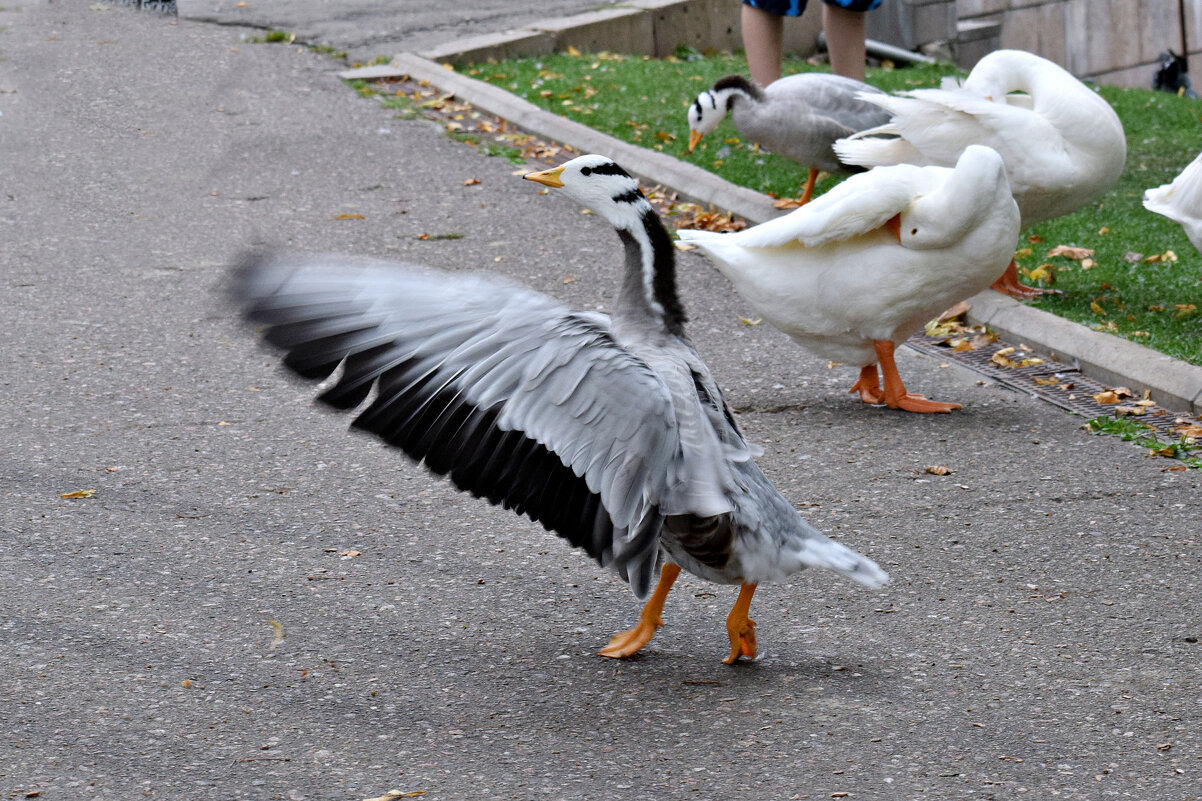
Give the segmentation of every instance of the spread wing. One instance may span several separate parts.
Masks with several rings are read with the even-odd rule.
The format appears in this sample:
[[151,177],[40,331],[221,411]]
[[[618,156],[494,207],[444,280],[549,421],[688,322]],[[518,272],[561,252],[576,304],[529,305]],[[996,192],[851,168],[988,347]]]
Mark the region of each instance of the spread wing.
[[286,351],[284,363],[306,379],[326,379],[341,366],[341,374],[318,398],[339,410],[361,408],[352,425],[381,437],[466,491],[525,514],[581,548],[603,565],[612,564],[641,598],[646,595],[656,567],[662,500],[680,452],[671,396],[656,372],[610,338],[607,317],[577,313],[546,296],[495,277],[442,273],[406,265],[348,264],[348,258],[250,255],[236,269],[231,292],[249,320],[265,326],[265,339]]
[[968,144],[982,144],[991,147],[1001,155],[1011,171],[1019,167],[1035,172],[1052,168],[1046,164],[1064,156],[1065,136],[1044,116],[1024,107],[1021,96],[992,99],[964,88],[950,88],[913,90],[892,95],[862,94],[861,98],[889,111],[893,115],[887,125],[859,132],[836,143],[834,149],[843,161],[867,167],[899,163],[952,166]]

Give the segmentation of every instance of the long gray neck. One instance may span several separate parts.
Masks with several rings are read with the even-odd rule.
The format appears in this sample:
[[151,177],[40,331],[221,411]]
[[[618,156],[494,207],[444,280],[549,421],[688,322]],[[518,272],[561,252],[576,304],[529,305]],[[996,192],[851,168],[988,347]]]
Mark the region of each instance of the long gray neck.
[[643,332],[649,334],[663,332],[680,337],[684,337],[684,324],[687,318],[677,293],[675,275],[675,251],[670,238],[656,214],[648,207],[637,223],[628,228],[616,229],[625,249],[625,271],[613,317],[615,329],[628,333]]

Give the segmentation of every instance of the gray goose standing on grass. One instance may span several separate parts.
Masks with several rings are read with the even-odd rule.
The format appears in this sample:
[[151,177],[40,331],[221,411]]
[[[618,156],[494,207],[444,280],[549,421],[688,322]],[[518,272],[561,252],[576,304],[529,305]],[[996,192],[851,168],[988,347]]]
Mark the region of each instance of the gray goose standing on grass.
[[689,152],[693,152],[703,135],[713,130],[730,111],[736,129],[743,136],[775,153],[809,167],[809,175],[799,203],[803,205],[810,200],[820,170],[832,173],[863,172],[864,168],[843,163],[831,148],[835,141],[859,131],[886,124],[890,113],[859,96],[863,93],[884,93],[860,81],[826,73],[801,73],[780,78],[764,88],[744,76],[731,75],[718,79],[711,89],[701,92],[689,108],[687,116],[690,129]]
[[626,271],[613,316],[573,311],[549,297],[494,276],[441,273],[409,265],[347,265],[347,258],[251,254],[236,269],[231,292],[250,321],[265,326],[265,339],[286,351],[285,364],[307,379],[325,379],[341,366],[343,371],[319,399],[337,409],[360,409],[352,425],[376,434],[466,491],[529,516],[621,574],[640,598],[647,597],[657,567],[661,577],[635,628],[615,636],[601,655],[625,659],[643,647],[661,624],[662,605],[681,568],[712,582],[743,585],[726,624],[731,647],[726,662],[757,655],[754,623],[746,614],[757,582],[781,580],[806,567],[824,567],[875,588],[888,580],[878,565],[826,537],[805,522],[759,470],[709,371],[682,332],[685,318],[675,287],[674,246],[659,219],[630,176],[605,156],[589,155],[525,178],[556,188],[605,217],[617,230],[626,254]]

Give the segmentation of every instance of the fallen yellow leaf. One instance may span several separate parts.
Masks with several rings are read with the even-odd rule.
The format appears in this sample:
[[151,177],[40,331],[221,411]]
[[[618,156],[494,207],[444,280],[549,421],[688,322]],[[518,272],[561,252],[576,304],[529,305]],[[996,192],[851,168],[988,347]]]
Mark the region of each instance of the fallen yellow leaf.
[[285,637],[285,633],[284,628],[279,621],[272,619],[267,621],[273,630],[273,636],[269,647],[269,651],[273,651]]
[[1106,405],[1113,404],[1117,404],[1120,400],[1119,395],[1112,390],[1107,390],[1093,395],[1094,400],[1100,404]]
[[366,218],[363,215],[350,213],[345,213],[337,215],[335,219],[342,220],[361,220]]
[[368,799],[364,799],[364,801],[393,801],[400,798],[408,798],[417,797],[425,794],[429,791],[421,790],[407,792],[396,790],[391,790],[384,794],[384,795]]
[[972,307],[968,301],[961,301],[945,311],[937,318],[940,323],[946,322],[960,317],[967,313]]
[[929,474],[942,476],[951,474],[954,471],[947,467],[942,465],[933,465],[924,467],[924,471]]
[[1101,316],[1105,316],[1106,312],[1096,300],[1090,302],[1090,307],[1092,311],[1096,314]]
[[1023,270],[1027,279],[1034,281],[1043,281],[1049,283],[1054,283],[1054,274],[1052,271],[1052,265],[1045,263],[1031,270]]
[[96,494],[96,489],[84,489],[65,493],[60,493],[60,498],[67,499],[75,499],[90,498]]
[[1142,260],[1146,263],[1173,263],[1177,261],[1177,255],[1171,250],[1166,250],[1165,252],[1146,257]]
[[1061,256],[1070,259],[1079,261],[1083,259],[1094,255],[1094,250],[1085,248],[1060,245],[1048,250],[1047,257],[1050,258]]
[[741,323],[747,326],[754,326],[758,325],[762,323],[762,318],[757,318],[753,320],[739,315],[738,318]]

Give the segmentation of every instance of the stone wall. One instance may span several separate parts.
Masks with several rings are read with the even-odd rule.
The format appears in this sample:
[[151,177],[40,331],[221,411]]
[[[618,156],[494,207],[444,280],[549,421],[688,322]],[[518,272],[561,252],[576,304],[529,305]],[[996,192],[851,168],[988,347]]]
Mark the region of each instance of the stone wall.
[[[1105,84],[1150,88],[1159,53],[1171,48],[1180,54],[1182,38],[1178,0],[955,0],[959,21],[985,20],[1000,22],[1000,47],[1028,50],[1057,62],[1077,76]],[[1197,82],[1202,71],[1202,0],[1185,0],[1185,30],[1192,62],[1195,66],[1190,78]]]
[[[995,47],[1025,49],[1057,62],[1077,76],[1108,84],[1150,87],[1159,52],[1182,49],[1177,0],[884,0],[884,6],[869,13],[868,36],[912,50],[934,38],[951,39],[952,52],[961,67],[970,68],[978,58]],[[573,46],[583,51],[610,50],[666,56],[683,45],[703,50],[742,49],[738,0],[628,0],[621,5],[570,17],[536,21],[522,28],[456,42],[422,53],[433,60],[475,61],[551,52]],[[786,20],[785,50],[804,57],[815,52],[822,16],[820,0],[811,0],[802,18]],[[1196,66],[1193,79],[1202,86],[1202,0],[1184,0],[1188,46]]]

